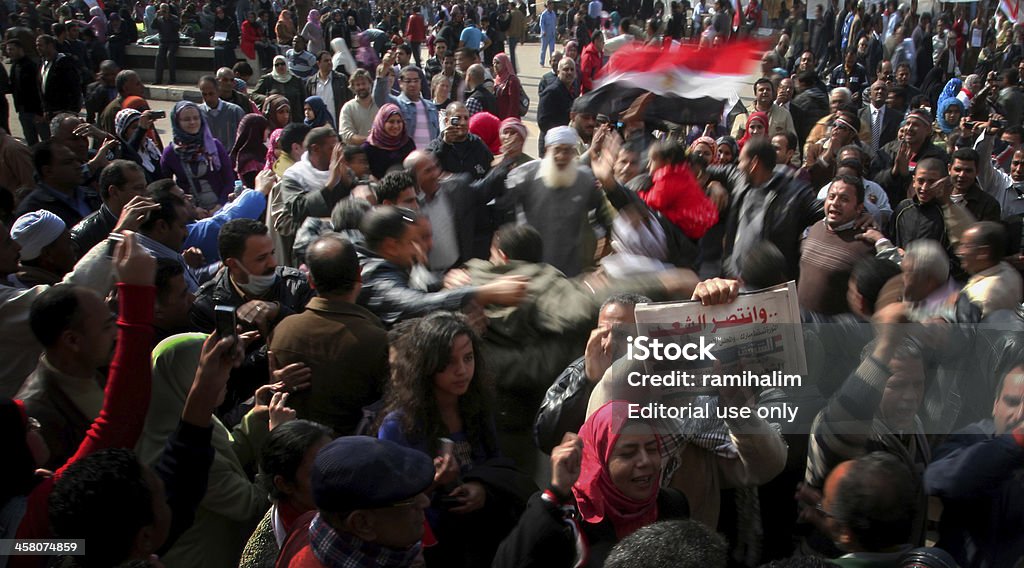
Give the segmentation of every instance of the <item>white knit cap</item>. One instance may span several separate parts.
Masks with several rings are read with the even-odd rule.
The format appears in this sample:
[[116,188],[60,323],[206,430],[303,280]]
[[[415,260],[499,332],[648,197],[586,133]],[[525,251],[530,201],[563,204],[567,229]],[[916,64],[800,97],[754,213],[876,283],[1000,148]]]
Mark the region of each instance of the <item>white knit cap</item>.
[[558,126],[547,131],[544,140],[545,146],[566,145],[575,145],[578,141],[578,137],[576,132],[573,128],[566,126]]
[[11,228],[11,238],[21,246],[21,260],[35,260],[41,253],[43,248],[51,244],[59,238],[66,228],[65,222],[52,212],[45,210],[40,210],[24,214],[15,221]]

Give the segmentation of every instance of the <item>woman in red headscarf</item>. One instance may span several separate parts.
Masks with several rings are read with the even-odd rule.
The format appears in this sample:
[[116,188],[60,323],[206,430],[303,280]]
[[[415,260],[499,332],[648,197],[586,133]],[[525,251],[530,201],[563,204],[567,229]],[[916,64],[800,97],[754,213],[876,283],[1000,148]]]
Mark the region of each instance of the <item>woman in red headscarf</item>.
[[469,125],[469,132],[479,137],[494,155],[498,155],[501,151],[502,143],[500,139],[499,132],[501,125],[501,120],[494,115],[485,111],[476,113],[470,118]]
[[678,489],[660,488],[661,466],[661,440],[653,425],[646,421],[629,419],[629,404],[624,401],[609,401],[586,420],[577,437],[569,437],[551,452],[552,475],[550,488],[532,497],[518,525],[503,542],[492,566],[496,568],[529,565],[531,559],[544,559],[544,566],[600,568],[615,544],[640,528],[660,520],[687,518],[690,511],[685,497]]
[[493,61],[493,67],[495,74],[495,94],[497,102],[497,117],[502,120],[512,117],[517,118],[521,116],[520,111],[522,91],[522,86],[508,55],[503,52],[495,55]]
[[742,150],[746,142],[752,138],[767,136],[769,121],[767,113],[763,112],[754,112],[749,115],[746,123],[744,135],[738,142],[739,149]]

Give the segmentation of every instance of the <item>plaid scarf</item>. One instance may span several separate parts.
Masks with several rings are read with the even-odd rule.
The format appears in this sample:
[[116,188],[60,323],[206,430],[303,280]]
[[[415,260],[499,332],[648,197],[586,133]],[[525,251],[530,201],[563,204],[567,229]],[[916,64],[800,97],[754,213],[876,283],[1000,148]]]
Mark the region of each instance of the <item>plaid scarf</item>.
[[422,546],[420,541],[406,549],[397,549],[366,542],[354,536],[338,532],[323,521],[321,515],[317,513],[309,527],[311,548],[316,558],[325,565],[334,568],[365,568],[376,567],[387,568],[392,567],[399,568],[411,566],[420,553]]

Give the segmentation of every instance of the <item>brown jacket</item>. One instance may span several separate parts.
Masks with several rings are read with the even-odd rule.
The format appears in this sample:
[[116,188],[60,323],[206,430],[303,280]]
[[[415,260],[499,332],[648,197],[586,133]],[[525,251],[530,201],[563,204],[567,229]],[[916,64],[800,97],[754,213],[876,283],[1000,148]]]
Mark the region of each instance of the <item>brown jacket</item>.
[[290,395],[288,404],[295,409],[298,418],[313,420],[331,427],[338,436],[353,434],[362,417],[362,408],[380,399],[388,373],[388,353],[387,332],[377,317],[363,307],[339,300],[317,297],[310,300],[304,312],[287,317],[275,328],[270,347],[280,366],[303,361],[312,370],[312,388]]
[[98,375],[94,380],[68,376],[51,365],[44,354],[35,370],[29,377],[15,398],[23,400],[27,414],[37,419],[41,425],[40,431],[50,452],[50,457],[44,467],[53,471],[64,465],[75,452],[84,438],[94,419],[98,417],[104,398],[104,392]]

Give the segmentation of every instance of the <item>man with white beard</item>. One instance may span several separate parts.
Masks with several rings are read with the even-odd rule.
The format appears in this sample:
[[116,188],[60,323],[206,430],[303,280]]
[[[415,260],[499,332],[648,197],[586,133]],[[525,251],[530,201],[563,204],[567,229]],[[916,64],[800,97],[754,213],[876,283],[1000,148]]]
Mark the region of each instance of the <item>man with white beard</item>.
[[540,232],[543,243],[543,262],[554,266],[571,278],[593,264],[594,237],[588,218],[589,211],[595,211],[597,221],[607,234],[611,233],[612,213],[596,185],[593,174],[589,168],[580,165],[575,150],[578,138],[574,128],[560,125],[548,131],[544,137],[545,151],[543,159],[530,162],[512,171],[507,178],[507,192],[504,201],[508,208],[523,212],[526,221]]

